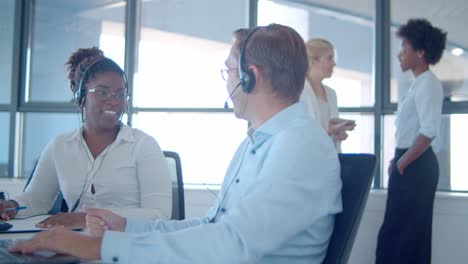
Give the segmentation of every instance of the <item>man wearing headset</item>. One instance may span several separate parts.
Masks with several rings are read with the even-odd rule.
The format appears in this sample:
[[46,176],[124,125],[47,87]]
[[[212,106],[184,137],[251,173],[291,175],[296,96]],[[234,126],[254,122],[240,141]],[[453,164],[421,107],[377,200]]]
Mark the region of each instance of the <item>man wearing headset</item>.
[[341,187],[339,162],[332,141],[307,112],[306,107],[298,101],[304,85],[308,62],[303,39],[291,28],[276,24],[264,27],[237,30],[234,34],[235,40],[226,64],[225,72],[229,97],[233,100],[235,117],[247,120],[251,124],[247,137],[235,153],[227,172],[217,200],[205,217],[180,221],[146,221],[122,218],[104,209],[87,209],[87,226],[93,236],[83,236],[61,228],[55,228],[39,234],[31,240],[19,243],[11,249],[15,252],[32,252],[45,249],[74,255],[83,259],[101,259],[106,262],[137,263],[155,262],[160,263],[321,263],[324,258],[333,229],[335,215],[341,211]]

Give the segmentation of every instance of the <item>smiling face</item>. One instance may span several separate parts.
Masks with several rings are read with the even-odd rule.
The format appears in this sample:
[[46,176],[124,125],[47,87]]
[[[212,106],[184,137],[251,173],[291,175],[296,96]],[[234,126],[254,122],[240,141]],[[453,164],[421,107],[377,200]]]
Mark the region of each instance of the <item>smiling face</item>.
[[87,82],[86,87],[87,91],[84,104],[85,122],[85,127],[86,127],[96,130],[108,130],[113,129],[120,124],[120,118],[124,111],[126,106],[126,95],[126,89],[124,80],[120,74],[113,72],[103,72],[97,74]]

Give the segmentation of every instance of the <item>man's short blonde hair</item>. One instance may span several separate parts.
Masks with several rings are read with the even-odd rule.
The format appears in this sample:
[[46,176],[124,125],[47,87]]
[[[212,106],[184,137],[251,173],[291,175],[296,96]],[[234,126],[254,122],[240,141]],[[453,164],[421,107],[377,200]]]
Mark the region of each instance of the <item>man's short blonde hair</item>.
[[[250,38],[245,48],[244,61],[242,66],[247,69],[249,65],[255,65],[261,68],[264,77],[270,81],[274,92],[289,100],[298,101],[304,87],[305,78],[308,68],[308,63],[304,40],[293,28],[287,26],[276,24],[272,24],[259,28]],[[239,56],[241,47],[248,35],[253,29],[244,29],[239,29],[234,32],[234,47],[237,52],[237,56]]]

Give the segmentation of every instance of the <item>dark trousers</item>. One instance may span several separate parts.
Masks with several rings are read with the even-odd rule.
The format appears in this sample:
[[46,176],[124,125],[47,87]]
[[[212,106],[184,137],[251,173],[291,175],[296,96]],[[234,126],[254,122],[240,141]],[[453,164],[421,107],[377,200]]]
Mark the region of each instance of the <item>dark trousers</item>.
[[432,226],[433,206],[435,193],[439,176],[439,171],[438,162],[432,148],[428,148],[421,156],[410,164],[404,171],[402,176],[396,168],[396,161],[405,153],[406,149],[396,149],[393,166],[393,170],[389,178],[388,192],[385,215],[383,223],[379,232],[376,253],[376,264],[390,263],[395,264],[427,264],[431,262],[431,242]]

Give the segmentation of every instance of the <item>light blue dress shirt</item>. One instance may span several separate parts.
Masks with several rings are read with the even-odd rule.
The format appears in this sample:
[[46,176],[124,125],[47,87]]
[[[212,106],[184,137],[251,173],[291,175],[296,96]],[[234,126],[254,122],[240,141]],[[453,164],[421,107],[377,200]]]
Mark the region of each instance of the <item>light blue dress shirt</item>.
[[239,147],[230,164],[216,202],[204,218],[179,221],[149,221],[128,219],[125,233],[109,231],[104,234],[101,251],[102,261],[128,263],[297,263],[322,263],[333,228],[335,215],[341,211],[341,186],[339,161],[332,141],[319,125],[310,117],[303,103],[297,103],[276,114],[255,131],[249,131],[249,135]]

